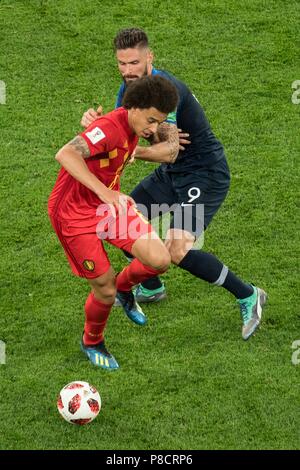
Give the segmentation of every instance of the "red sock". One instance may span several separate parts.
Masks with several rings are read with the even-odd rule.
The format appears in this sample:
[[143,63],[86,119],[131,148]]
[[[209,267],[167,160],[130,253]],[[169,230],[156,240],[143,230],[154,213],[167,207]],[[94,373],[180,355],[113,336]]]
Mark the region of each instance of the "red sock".
[[85,345],[90,346],[94,345],[98,343],[103,340],[104,336],[103,335],[104,331],[112,305],[112,304],[107,305],[96,299],[92,291],[87,298],[85,305],[85,315],[84,334],[83,341]]
[[148,279],[156,276],[164,271],[154,269],[141,263],[136,257],[132,262],[119,273],[117,277],[116,284],[117,290],[126,292],[130,291],[133,286],[142,282]]

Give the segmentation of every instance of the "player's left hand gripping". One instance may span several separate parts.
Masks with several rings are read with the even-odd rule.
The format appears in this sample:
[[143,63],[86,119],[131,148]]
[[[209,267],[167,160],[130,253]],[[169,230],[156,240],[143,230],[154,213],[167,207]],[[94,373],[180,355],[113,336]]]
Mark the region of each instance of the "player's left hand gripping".
[[186,138],[190,137],[189,136],[189,133],[186,133],[184,132],[180,129],[178,129],[179,143],[179,149],[181,150],[185,150],[185,149],[184,145],[188,145],[192,142]]

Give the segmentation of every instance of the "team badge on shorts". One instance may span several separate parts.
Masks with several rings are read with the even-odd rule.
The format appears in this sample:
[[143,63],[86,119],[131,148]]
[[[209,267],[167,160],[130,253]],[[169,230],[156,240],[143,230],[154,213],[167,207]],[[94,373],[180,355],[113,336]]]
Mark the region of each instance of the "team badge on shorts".
[[94,271],[95,267],[95,265],[94,261],[90,260],[84,260],[83,265],[85,269],[91,272]]

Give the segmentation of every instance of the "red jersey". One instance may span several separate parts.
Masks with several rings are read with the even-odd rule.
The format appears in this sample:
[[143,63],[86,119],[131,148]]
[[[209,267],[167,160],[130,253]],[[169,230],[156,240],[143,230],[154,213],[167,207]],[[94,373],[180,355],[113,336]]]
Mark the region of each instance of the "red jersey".
[[[85,140],[89,147],[91,156],[85,160],[90,171],[106,186],[110,189],[120,191],[120,177],[128,159],[130,158],[138,142],[138,138],[129,127],[128,120],[128,111],[121,107],[109,113],[93,122],[85,131],[80,134]],[[49,214],[55,217],[66,220],[79,220],[95,218],[97,208],[101,202],[97,195],[74,178],[63,168],[59,172],[58,177],[49,199],[48,206]]]

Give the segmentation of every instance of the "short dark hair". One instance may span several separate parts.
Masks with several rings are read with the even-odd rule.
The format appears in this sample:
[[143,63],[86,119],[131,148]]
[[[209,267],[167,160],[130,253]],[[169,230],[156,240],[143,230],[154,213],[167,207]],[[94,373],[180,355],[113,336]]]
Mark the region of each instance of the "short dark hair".
[[136,28],[130,28],[124,29],[119,31],[114,39],[113,44],[115,51],[123,49],[139,47],[148,47],[148,38],[146,34],[142,29]]
[[159,75],[152,75],[150,76],[144,76],[131,82],[127,87],[122,102],[122,106],[127,109],[133,108],[146,109],[153,107],[163,113],[168,114],[173,111],[174,111],[178,103],[179,96],[176,88],[171,81]]

